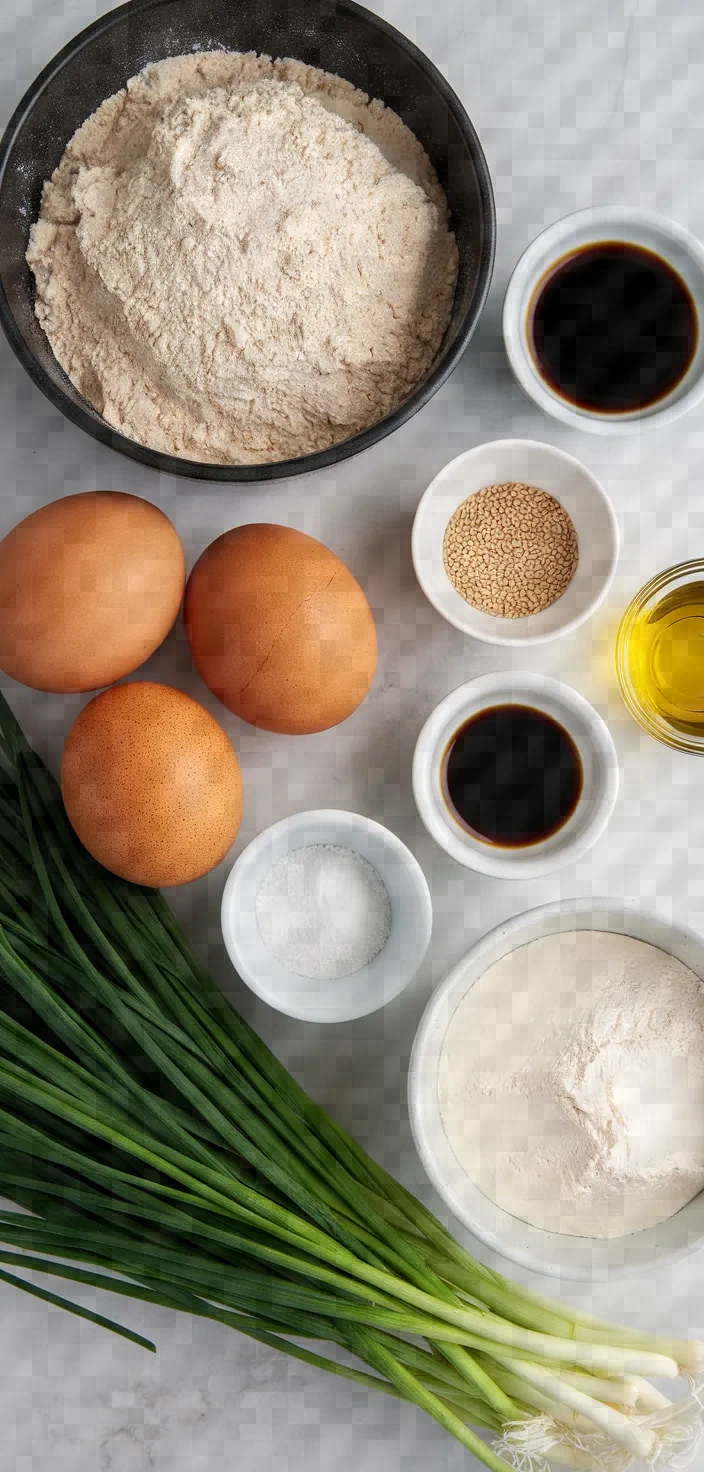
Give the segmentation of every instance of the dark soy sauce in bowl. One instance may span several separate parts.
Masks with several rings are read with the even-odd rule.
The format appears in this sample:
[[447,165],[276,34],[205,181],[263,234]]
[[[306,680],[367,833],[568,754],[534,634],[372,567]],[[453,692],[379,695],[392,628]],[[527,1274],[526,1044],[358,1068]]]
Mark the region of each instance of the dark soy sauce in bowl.
[[541,375],[552,390],[577,408],[613,415],[642,411],[666,398],[682,381],[694,358],[699,337],[696,305],[684,280],[668,262],[648,249],[626,242],[602,241],[572,251],[552,266],[535,290],[529,316],[529,342]]
[[485,708],[465,722],[453,736],[446,749],[442,766],[442,789],[450,811],[463,828],[482,841],[506,848],[523,848],[545,840],[561,829],[576,810],[583,788],[583,767],[576,743],[560,723],[544,712],[518,703]]

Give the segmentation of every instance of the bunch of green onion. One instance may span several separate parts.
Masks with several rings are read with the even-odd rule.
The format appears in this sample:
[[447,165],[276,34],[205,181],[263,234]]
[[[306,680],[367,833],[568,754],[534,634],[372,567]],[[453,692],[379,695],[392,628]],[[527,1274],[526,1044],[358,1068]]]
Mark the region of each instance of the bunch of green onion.
[[300,1087],[202,972],[160,894],[124,883],[102,869],[82,850],[65,817],[59,789],[2,700],[0,729],[0,1193],[18,1209],[0,1210],[0,1279],[154,1349],[133,1332],[38,1285],[35,1274],[46,1274],[212,1319],[294,1357],[421,1407],[493,1472],[545,1472],[552,1467],[623,1472],[637,1462],[683,1465],[696,1448],[701,1413],[696,1392],[673,1404],[649,1381],[686,1375],[691,1384],[704,1367],[704,1345],[660,1339],[611,1326],[536,1296],[474,1260],[426,1208],[374,1162]]

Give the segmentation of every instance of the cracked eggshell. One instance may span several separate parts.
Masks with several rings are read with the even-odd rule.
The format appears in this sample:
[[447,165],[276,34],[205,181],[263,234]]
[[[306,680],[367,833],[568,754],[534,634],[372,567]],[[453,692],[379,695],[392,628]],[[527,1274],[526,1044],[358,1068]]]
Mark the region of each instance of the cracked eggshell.
[[347,719],[364,700],[373,681],[377,660],[377,639],[373,616],[364,592],[345,564],[319,541],[295,529],[272,524],[252,524],[233,529],[214,541],[199,558],[188,581],[184,606],[184,621],[193,659],[207,686],[230,710],[252,725],[283,734],[308,734],[328,729]]

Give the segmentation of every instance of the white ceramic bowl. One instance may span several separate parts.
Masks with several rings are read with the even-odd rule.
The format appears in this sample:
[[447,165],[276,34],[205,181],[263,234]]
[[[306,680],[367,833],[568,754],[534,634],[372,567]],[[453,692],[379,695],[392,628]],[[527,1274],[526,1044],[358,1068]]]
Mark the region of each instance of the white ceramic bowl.
[[[375,821],[348,811],[327,809],[296,814],[268,828],[254,839],[236,861],[224,888],[221,912],[222,931],[228,955],[243,981],[270,1006],[294,1018],[321,1023],[348,1021],[373,1012],[395,998],[414,977],[428,949],[432,928],[432,906],[428,885],[416,859],[398,837]],[[290,852],[312,844],[330,844],[354,850],[368,860],[380,875],[389,895],[392,913],[391,932],[381,952],[363,969],[340,980],[327,982],[305,979],[277,963],[261,939],[256,918],[256,898],[271,868]]]
[[[576,459],[544,442],[511,439],[491,442],[465,452],[443,468],[425,491],[417,509],[412,534],[412,555],[417,578],[427,598],[447,620],[468,635],[489,643],[513,646],[537,644],[574,630],[593,613],[608,593],[617,564],[619,545],[618,525],[610,501],[596,477]],[[558,600],[542,612],[520,618],[493,617],[473,607],[455,590],[443,566],[443,541],[448,522],[459,506],[482,487],[514,481],[529,483],[547,491],[561,503],[573,521],[578,537],[578,566],[569,586]]]
[[704,978],[704,940],[693,932],[663,922],[635,908],[603,899],[571,899],[535,909],[506,922],[480,940],[450,973],[431,998],[417,1032],[411,1057],[408,1088],[411,1125],[416,1147],[430,1180],[453,1213],[477,1238],[515,1263],[545,1273],[572,1279],[602,1280],[615,1271],[639,1270],[674,1259],[704,1242],[704,1192],[668,1220],[646,1230],[614,1239],[581,1238],[542,1230],[521,1221],[494,1204],[471,1180],[457,1161],[445,1133],[438,1101],[439,1058],[450,1019],[467,992],[490,965],[518,947],[543,936],[576,929],[599,929],[632,936],[667,951]]
[[[432,711],[419,736],[413,759],[413,791],[418,811],[432,838],[453,858],[465,866],[498,878],[518,879],[539,877],[584,854],[602,834],[615,804],[619,783],[618,761],[612,738],[602,718],[580,694],[560,681],[541,675],[504,672],[477,678],[453,691]],[[502,848],[474,837],[451,814],[443,793],[442,778],[443,761],[449,742],[462,724],[483,708],[506,704],[528,705],[544,712],[563,725],[577,746],[583,766],[583,791],[573,815],[558,832],[545,840],[521,849]]]
[[[656,214],[627,206],[611,206],[582,210],[561,219],[541,233],[524,252],[511,277],[504,300],[503,317],[504,342],[512,371],[525,392],[547,413],[573,427],[609,437],[631,433],[643,426],[670,423],[704,397],[704,249],[698,240],[683,227]],[[536,289],[550,268],[563,256],[580,247],[606,240],[619,240],[647,248],[666,260],[681,276],[693,297],[698,317],[698,343],[694,358],[684,378],[666,398],[642,410],[619,414],[603,414],[571,406],[544,381],[531,351],[529,325]]]

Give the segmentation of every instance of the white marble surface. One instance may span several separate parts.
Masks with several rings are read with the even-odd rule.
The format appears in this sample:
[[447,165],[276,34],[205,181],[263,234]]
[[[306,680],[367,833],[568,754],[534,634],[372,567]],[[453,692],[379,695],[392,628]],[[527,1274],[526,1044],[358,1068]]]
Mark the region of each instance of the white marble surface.
[[[298,742],[265,735],[223,716],[242,759],[248,799],[240,846],[272,820],[313,805],[347,806],[385,821],[414,848],[431,882],[437,923],[429,958],[413,986],[394,1004],[367,1020],[330,1029],[287,1023],[237,987],[237,1001],[310,1089],[389,1166],[437,1207],[416,1160],[407,1124],[405,1078],[412,1035],[430,991],[474,939],[503,918],[540,902],[573,894],[621,895],[704,929],[704,764],[657,747],[628,720],[615,687],[612,656],[615,626],[629,596],[654,571],[703,550],[704,407],[671,428],[607,443],[544,419],[511,382],[500,339],[500,307],[508,275],[521,250],[543,226],[576,207],[625,200],[670,214],[704,237],[704,194],[701,189],[701,99],[704,80],[704,18],[697,0],[548,0],[380,0],[375,7],[414,38],[444,71],[463,99],[482,137],[496,190],[499,234],[494,286],[480,329],[454,378],[409,425],[369,453],[325,474],[262,488],[210,488],[145,471],[85,438],[44,400],[0,341],[0,534],[47,499],[96,486],[132,490],[159,502],[175,521],[191,560],[223,529],[251,519],[287,522],[322,538],[348,561],[367,588],[379,623],[382,653],[378,681],[365,707],[337,732]],[[615,503],[623,539],[622,561],[607,605],[587,628],[561,642],[514,657],[518,666],[561,675],[593,701],[611,723],[622,766],[622,790],[610,829],[587,858],[546,881],[507,885],[462,871],[433,846],[414,815],[408,770],[415,737],[431,706],[455,685],[481,671],[509,667],[512,655],[467,643],[427,606],[414,581],[408,550],[412,513],[428,480],[449,457],[482,440],[511,434],[549,440],[583,459],[604,482]],[[6,1288],[0,1292],[0,1472],[221,1472],[284,1468],[289,1472],[421,1472],[430,1461],[441,1472],[477,1465],[425,1417],[281,1359],[218,1328],[157,1311],[128,1310],[128,1320],[159,1342],[157,1358]],[[75,31],[109,8],[98,0],[3,0],[0,16],[0,112],[5,119],[37,71]],[[704,1250],[676,1270],[611,1284],[591,1296],[596,1312],[704,1337]],[[217,917],[224,870],[172,900],[225,987],[234,985],[219,942]],[[35,742],[56,761],[79,700],[34,696],[13,686],[9,696]],[[204,697],[177,632],[145,671]]]

